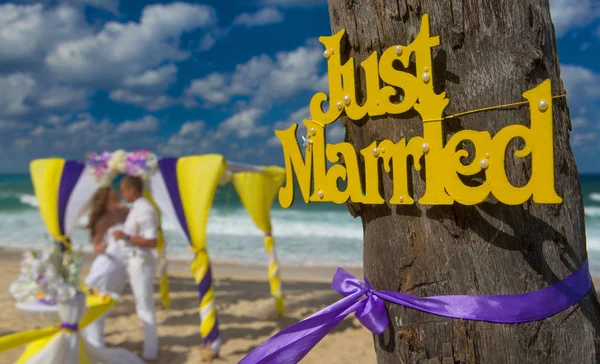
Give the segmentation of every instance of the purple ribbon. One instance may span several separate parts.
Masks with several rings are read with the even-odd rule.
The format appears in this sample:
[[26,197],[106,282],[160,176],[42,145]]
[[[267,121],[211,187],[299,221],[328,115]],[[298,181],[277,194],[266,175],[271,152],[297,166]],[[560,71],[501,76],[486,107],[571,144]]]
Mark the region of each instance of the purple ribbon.
[[41,304],[54,306],[55,304],[54,302],[47,300],[43,298],[42,298],[37,301],[41,303]]
[[65,323],[63,322],[60,327],[62,329],[66,329],[73,332],[78,332],[78,325],[76,322],[75,324]]
[[325,336],[349,314],[353,312],[361,323],[376,335],[383,333],[389,325],[389,318],[383,300],[437,315],[453,318],[501,323],[518,323],[544,319],[564,310],[578,302],[587,294],[592,284],[587,259],[578,270],[561,281],[538,291],[523,294],[507,295],[468,296],[464,295],[446,296],[418,297],[403,293],[374,290],[366,279],[364,284],[347,272],[340,268],[336,271],[331,287],[342,294],[344,298],[309,317],[281,331],[263,343],[241,360],[238,364],[281,363],[297,363]]

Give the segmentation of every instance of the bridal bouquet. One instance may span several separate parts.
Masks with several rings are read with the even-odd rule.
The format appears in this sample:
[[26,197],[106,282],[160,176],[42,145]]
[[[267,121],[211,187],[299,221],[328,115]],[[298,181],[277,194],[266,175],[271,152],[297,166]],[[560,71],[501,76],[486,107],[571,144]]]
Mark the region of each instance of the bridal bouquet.
[[21,260],[20,271],[19,277],[13,282],[9,288],[9,292],[14,299],[19,302],[30,301],[38,301],[47,304],[54,305],[60,303],[70,302],[75,296],[79,287],[79,276],[81,264],[81,252],[62,253],[58,244],[51,244],[40,252],[36,252],[31,250],[24,253]]

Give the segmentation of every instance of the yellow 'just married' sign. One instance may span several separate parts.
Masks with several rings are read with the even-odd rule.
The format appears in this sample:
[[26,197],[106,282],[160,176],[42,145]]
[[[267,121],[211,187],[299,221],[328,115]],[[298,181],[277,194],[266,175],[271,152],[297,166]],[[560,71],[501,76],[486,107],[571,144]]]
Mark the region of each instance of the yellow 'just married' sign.
[[[473,205],[482,202],[491,194],[500,202],[511,205],[521,204],[532,198],[535,203],[554,204],[563,202],[555,191],[554,182],[552,99],[550,80],[546,80],[536,87],[523,93],[530,109],[530,126],[511,125],[502,129],[492,137],[488,131],[464,130],[456,133],[445,143],[442,129],[443,113],[449,102],[445,93],[434,93],[431,49],[439,44],[439,37],[430,37],[428,16],[424,14],[419,34],[409,46],[393,46],[384,51],[380,58],[374,53],[360,64],[365,74],[366,98],[361,106],[356,101],[354,58],[350,58],[345,64],[341,65],[340,44],[345,30],[331,36],[319,38],[324,47],[328,65],[329,97],[324,93],[316,93],[310,101],[311,120],[302,121],[308,132],[304,146],[306,150],[304,158],[296,136],[297,124],[275,133],[283,145],[286,170],[286,185],[279,190],[279,200],[282,207],[290,207],[294,199],[294,171],[304,201],[344,203],[349,199],[356,203],[375,204],[386,203],[379,192],[380,180],[378,161],[382,160],[385,171],[389,173],[392,166],[393,192],[389,204],[413,204],[414,200],[408,193],[407,158],[413,156],[415,170],[421,170],[421,159],[425,161],[425,194],[417,201],[424,205],[449,205],[457,202],[466,205]],[[360,152],[365,172],[364,187],[359,174],[359,159],[353,146],[349,143],[325,144],[325,126],[334,122],[344,113],[353,120],[382,115],[401,114],[412,109],[419,113],[423,123],[423,135],[394,142],[387,140],[373,143]],[[532,169],[530,181],[524,187],[515,187],[509,182],[505,169],[505,155],[507,146],[513,138],[523,138],[526,147],[515,152],[515,156],[522,158],[531,155]],[[471,164],[465,165],[460,160],[468,155],[468,151],[456,149],[466,139],[475,145],[475,156]],[[486,181],[478,186],[467,186],[461,180],[460,175],[469,176],[480,173],[485,170]],[[392,64],[398,60],[407,68],[413,53],[416,64],[416,74],[398,70]],[[346,165],[334,164],[328,170],[325,158],[333,163],[338,162],[341,154]],[[343,191],[338,188],[338,180],[345,180],[347,186]],[[330,103],[327,111],[323,111],[323,104],[326,100]],[[399,97],[399,89],[403,90],[403,97]],[[386,85],[380,88],[380,79]]]

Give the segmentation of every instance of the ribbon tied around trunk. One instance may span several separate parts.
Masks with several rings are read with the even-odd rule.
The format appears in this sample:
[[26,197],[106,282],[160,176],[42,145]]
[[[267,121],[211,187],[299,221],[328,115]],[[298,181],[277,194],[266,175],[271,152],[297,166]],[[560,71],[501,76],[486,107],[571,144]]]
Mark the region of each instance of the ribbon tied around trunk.
[[281,363],[297,363],[325,336],[349,314],[354,312],[357,319],[367,328],[376,335],[383,333],[389,325],[389,317],[383,300],[433,314],[453,318],[507,324],[533,321],[547,318],[572,306],[586,296],[592,285],[587,259],[577,270],[564,279],[545,288],[530,293],[507,295],[480,295],[476,296],[458,295],[419,297],[403,293],[374,290],[366,278],[364,284],[345,270],[338,268],[333,279],[331,288],[344,296],[342,299],[309,317],[281,331],[263,343],[241,360],[238,364]]

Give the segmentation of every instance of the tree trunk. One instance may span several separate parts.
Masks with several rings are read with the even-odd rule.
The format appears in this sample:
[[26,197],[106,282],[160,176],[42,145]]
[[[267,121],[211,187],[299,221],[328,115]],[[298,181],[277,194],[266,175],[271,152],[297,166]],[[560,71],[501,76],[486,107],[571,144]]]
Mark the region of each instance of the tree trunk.
[[[364,229],[364,268],[366,276],[375,289],[403,292],[419,296],[463,294],[473,295],[520,294],[541,289],[562,279],[577,269],[587,258],[582,196],[576,164],[569,143],[570,119],[566,98],[557,98],[553,103],[556,191],[565,201],[557,205],[542,205],[529,202],[519,206],[503,205],[491,197],[477,206],[452,205],[448,206],[348,204],[352,215],[361,217]],[[522,92],[533,88],[547,78],[551,79],[553,96],[565,93],[561,79],[554,30],[551,20],[548,0],[328,0],[333,34],[345,27],[347,34],[342,44],[343,57],[354,57],[356,66],[374,51],[379,53],[396,44],[409,45],[418,33],[423,14],[429,14],[431,36],[440,36],[441,45],[433,48],[433,69],[436,94],[445,91],[451,102],[445,112],[451,114],[483,107],[522,101]],[[387,331],[374,338],[378,363],[600,363],[600,306],[593,288],[580,303],[545,320],[519,324],[499,324],[446,318],[387,303],[391,323]],[[394,142],[422,134],[422,120],[412,114],[398,117],[377,117],[364,122],[342,121],[346,128],[346,140],[360,150],[377,140],[388,139]],[[506,125],[529,124],[529,108],[523,106],[478,113],[444,121],[445,139],[460,130],[488,130],[493,135]],[[513,140],[506,155],[506,171],[515,186],[524,186],[531,175],[531,158],[516,158],[509,152],[520,145]],[[409,166],[412,176],[412,196],[415,200],[424,194],[424,177]],[[392,195],[392,177],[380,167],[382,196],[388,202]],[[357,89],[365,96],[364,73],[357,73]]]

